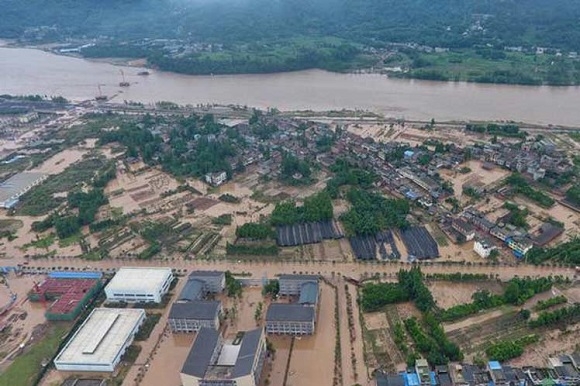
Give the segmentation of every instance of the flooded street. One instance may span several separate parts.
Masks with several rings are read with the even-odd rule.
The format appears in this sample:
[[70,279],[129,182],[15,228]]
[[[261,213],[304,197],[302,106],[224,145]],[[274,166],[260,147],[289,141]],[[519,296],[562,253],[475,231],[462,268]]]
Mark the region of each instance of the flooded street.
[[[389,117],[423,120],[511,120],[532,123],[580,126],[580,109],[576,108],[580,97],[580,87],[539,87],[462,83],[393,79],[380,75],[339,74],[318,70],[271,74],[207,76],[192,76],[154,71],[147,77],[138,76],[139,67],[121,67],[69,57],[59,56],[38,50],[0,47],[0,93],[20,95],[27,94],[61,95],[72,100],[92,99],[99,93],[97,85],[101,84],[102,92],[116,102],[127,100],[150,103],[164,100],[193,105],[202,103],[235,104],[264,108],[275,107],[281,110],[311,110],[318,111],[348,109],[362,109],[381,113]],[[122,89],[119,86],[121,68],[132,86]]]

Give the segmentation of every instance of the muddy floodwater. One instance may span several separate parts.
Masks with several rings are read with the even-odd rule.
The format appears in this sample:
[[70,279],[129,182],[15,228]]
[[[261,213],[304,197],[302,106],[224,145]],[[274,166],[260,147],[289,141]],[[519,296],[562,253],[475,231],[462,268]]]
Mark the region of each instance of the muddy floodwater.
[[[380,75],[340,74],[317,70],[271,74],[207,76],[192,76],[156,71],[145,77],[136,75],[142,68],[114,66],[110,64],[57,55],[37,50],[0,47],[0,94],[35,94],[60,95],[73,100],[93,99],[98,93],[99,83],[103,94],[113,98],[113,103],[128,100],[150,103],[163,100],[186,104],[212,103],[245,105],[263,108],[276,107],[282,110],[299,110],[364,109],[384,114],[389,117],[425,120],[510,120],[531,123],[580,126],[580,87],[546,87],[497,85],[393,79]],[[120,68],[132,86],[121,89],[118,84],[121,80]]]

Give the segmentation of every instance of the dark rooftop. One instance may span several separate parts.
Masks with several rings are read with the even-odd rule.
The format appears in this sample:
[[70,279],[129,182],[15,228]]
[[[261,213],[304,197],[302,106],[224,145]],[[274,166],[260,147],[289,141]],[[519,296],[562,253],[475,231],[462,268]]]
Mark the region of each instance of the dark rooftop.
[[405,382],[403,377],[401,375],[387,374],[383,374],[377,373],[376,377],[377,385],[378,386],[405,386]]
[[212,271],[199,270],[195,271],[192,271],[189,275],[190,279],[192,277],[219,277],[225,275],[225,272],[221,271]]
[[189,279],[186,283],[179,296],[178,301],[193,301],[202,299],[204,294],[203,293],[204,282],[200,280],[194,279]]
[[533,238],[534,243],[539,246],[544,246],[564,232],[564,228],[554,225],[550,223],[545,223],[540,227],[538,235]]
[[300,295],[298,303],[301,304],[316,304],[318,299],[319,286],[317,282],[306,282],[301,286]]
[[241,345],[241,346],[232,374],[232,378],[236,378],[247,375],[251,373],[255,358],[258,353],[261,338],[263,330],[260,328],[245,332]]
[[315,316],[313,307],[308,307],[296,304],[291,304],[275,303],[270,305],[267,311],[266,316],[266,321],[289,321],[308,322],[314,320]]
[[174,303],[171,308],[169,315],[169,319],[184,319],[207,320],[214,320],[219,311],[220,305],[220,301],[190,301],[192,302]]
[[307,280],[318,281],[320,276],[316,275],[302,275],[286,274],[282,274],[279,276],[279,280]]
[[216,330],[209,328],[201,328],[198,333],[193,345],[186,359],[181,371],[182,373],[201,378],[204,377],[206,370],[210,364],[212,356],[219,339],[219,334]]

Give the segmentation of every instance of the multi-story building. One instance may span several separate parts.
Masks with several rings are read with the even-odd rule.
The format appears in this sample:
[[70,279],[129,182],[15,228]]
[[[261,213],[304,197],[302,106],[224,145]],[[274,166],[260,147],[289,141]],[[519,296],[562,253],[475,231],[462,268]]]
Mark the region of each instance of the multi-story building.
[[204,283],[204,290],[208,293],[220,293],[224,290],[225,286],[225,272],[221,271],[206,271],[198,270],[190,273],[187,280],[198,280]]
[[217,330],[220,326],[220,317],[222,310],[221,301],[189,301],[187,302],[178,302],[173,304],[170,311],[168,321],[171,329],[173,333],[190,333],[199,331],[202,328],[211,328]]
[[459,218],[452,221],[452,228],[465,237],[465,240],[468,241],[472,240],[475,236],[475,230],[473,226],[465,221]]
[[257,386],[260,382],[260,378],[267,351],[264,332],[262,328],[244,332],[241,339],[237,339],[232,342],[224,342],[218,331],[210,328],[201,328],[186,359],[181,371],[181,381],[183,386]]
[[269,306],[266,315],[266,332],[270,334],[310,335],[314,333],[315,327],[316,312],[314,307],[299,305],[301,304],[288,304],[274,303]]
[[482,239],[475,240],[473,249],[480,257],[484,258],[488,258],[493,250],[497,248],[488,240],[483,238]]
[[303,284],[310,282],[317,283],[320,277],[316,275],[300,275],[284,274],[279,276],[279,294],[288,296],[295,295],[300,295],[301,290]]

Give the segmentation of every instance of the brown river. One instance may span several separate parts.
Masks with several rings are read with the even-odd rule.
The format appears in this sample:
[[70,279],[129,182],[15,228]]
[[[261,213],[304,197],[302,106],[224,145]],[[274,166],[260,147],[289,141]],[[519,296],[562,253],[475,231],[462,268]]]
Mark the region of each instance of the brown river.
[[[38,50],[0,47],[0,94],[33,94],[60,95],[73,100],[91,99],[97,96],[99,83],[104,95],[113,96],[114,103],[126,100],[151,103],[161,100],[194,105],[202,103],[235,104],[262,108],[275,107],[281,110],[315,110],[362,109],[381,113],[388,117],[403,118],[410,120],[429,120],[433,118],[438,121],[459,120],[509,120],[537,124],[580,126],[580,87],[544,87],[496,85],[392,79],[382,75],[339,74],[316,70],[286,73],[251,75],[194,76],[154,71],[148,76],[137,76],[140,68],[115,66],[110,64],[56,55]],[[121,89],[117,84],[122,80],[120,68],[132,86]]]

